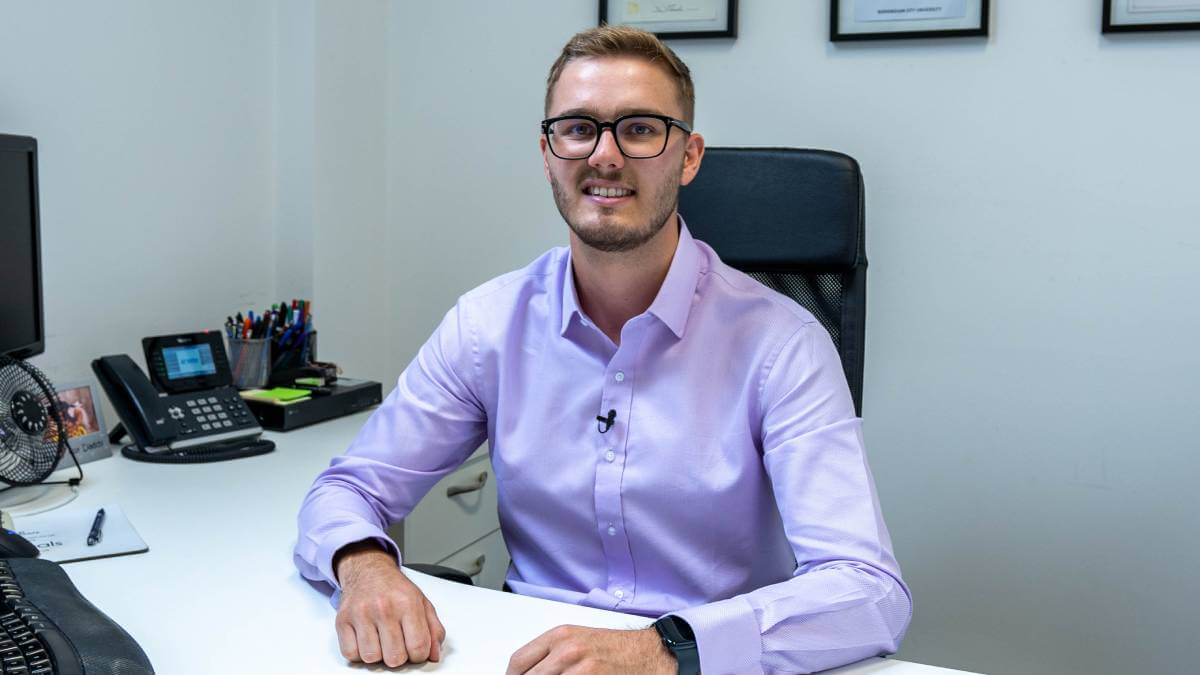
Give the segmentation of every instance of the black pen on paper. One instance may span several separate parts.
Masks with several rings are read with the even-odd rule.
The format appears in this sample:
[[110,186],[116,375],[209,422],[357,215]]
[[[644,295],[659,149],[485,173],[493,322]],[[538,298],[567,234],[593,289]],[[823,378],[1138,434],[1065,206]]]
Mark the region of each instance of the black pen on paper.
[[105,518],[105,510],[102,508],[97,512],[87,539],[87,545],[92,546],[98,543],[102,537],[102,529]]

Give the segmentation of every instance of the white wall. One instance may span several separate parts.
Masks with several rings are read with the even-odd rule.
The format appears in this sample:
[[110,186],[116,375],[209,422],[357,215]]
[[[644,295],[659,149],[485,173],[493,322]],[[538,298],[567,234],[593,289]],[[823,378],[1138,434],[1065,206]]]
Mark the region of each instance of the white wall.
[[314,186],[316,170],[315,147],[317,132],[315,116],[316,90],[315,75],[316,59],[316,35],[315,0],[291,0],[276,3],[275,89],[273,98],[275,146],[275,198],[274,263],[276,287],[282,292],[278,301],[286,302],[294,298],[313,299],[313,248],[315,208]]
[[33,361],[58,382],[91,378],[90,361],[100,355],[126,352],[140,357],[142,336],[219,327],[231,309],[263,305],[273,296],[273,102],[274,5],[267,1],[50,3],[0,1],[0,132],[35,136],[39,141],[41,226],[47,350]]
[[[859,158],[867,180],[869,290],[864,412],[869,452],[900,561],[915,594],[915,617],[900,658],[996,673],[1180,672],[1189,669],[1200,547],[1190,535],[1200,499],[1192,483],[1200,468],[1195,378],[1200,312],[1192,295],[1200,285],[1200,193],[1197,189],[1200,47],[1195,34],[1101,37],[1099,1],[994,3],[992,38],[832,46],[828,41],[828,2],[761,1],[740,3],[738,39],[673,42],[697,79],[697,128],[714,145],[783,145],[837,149]],[[476,6],[468,18],[454,3],[392,4],[388,58],[393,68],[389,138],[389,222],[399,234],[391,253],[397,373],[459,293],[567,240],[536,156],[536,135],[546,70],[569,34],[595,24],[594,1]]]
[[387,227],[387,138],[388,112],[387,3],[382,0],[360,0],[350,4],[333,0],[279,0],[277,9],[279,17],[279,48],[277,56],[278,117],[277,280],[283,298],[306,297],[313,300],[314,322],[319,334],[319,358],[337,362],[348,376],[382,380],[389,389],[396,376],[387,374],[385,365],[392,359],[388,258],[394,228]]
[[[59,382],[91,379],[89,362],[101,354],[128,353],[140,361],[142,336],[220,327],[226,315],[296,297],[313,298],[322,358],[339,361],[350,375],[382,379],[388,341],[384,259],[387,101],[386,4],[379,0],[348,5],[330,0],[263,0],[196,3],[139,1],[38,3],[0,0],[0,132],[38,137],[47,337],[45,353],[32,361]],[[110,426],[116,418],[106,404]]]

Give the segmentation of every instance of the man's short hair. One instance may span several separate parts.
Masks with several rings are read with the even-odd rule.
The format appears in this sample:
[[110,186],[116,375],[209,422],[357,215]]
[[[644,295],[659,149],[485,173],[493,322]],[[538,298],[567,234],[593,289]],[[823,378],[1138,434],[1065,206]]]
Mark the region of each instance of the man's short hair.
[[679,101],[684,112],[684,122],[693,123],[694,109],[694,88],[689,69],[675,53],[652,33],[632,27],[616,25],[603,25],[576,34],[566,44],[549,72],[545,101],[545,114],[549,115],[552,93],[555,86],[567,64],[575,60],[592,57],[619,56],[640,57],[660,66],[675,82],[678,89]]

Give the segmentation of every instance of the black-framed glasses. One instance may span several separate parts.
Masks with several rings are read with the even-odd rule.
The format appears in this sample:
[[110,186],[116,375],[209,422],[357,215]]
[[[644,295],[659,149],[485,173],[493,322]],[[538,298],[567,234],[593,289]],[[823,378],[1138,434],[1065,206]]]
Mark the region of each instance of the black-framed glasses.
[[576,160],[590,157],[598,145],[600,137],[605,129],[610,129],[618,148],[625,157],[633,159],[646,159],[659,156],[665,151],[672,127],[677,127],[687,134],[692,134],[692,129],[687,123],[664,115],[650,114],[634,114],[622,116],[610,122],[602,122],[590,116],[573,115],[550,118],[542,121],[541,126],[551,151],[556,157],[566,160]]

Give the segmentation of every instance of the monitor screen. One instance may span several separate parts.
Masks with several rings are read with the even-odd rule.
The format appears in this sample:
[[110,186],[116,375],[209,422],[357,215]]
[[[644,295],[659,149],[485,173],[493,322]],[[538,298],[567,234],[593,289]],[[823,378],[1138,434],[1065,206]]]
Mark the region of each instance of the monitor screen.
[[210,345],[201,343],[191,345],[176,347],[163,348],[163,359],[165,363],[168,379],[174,380],[212,375],[216,374],[216,367]]
[[36,141],[32,138],[0,134],[0,353],[22,358],[41,353],[44,347],[38,220],[36,161]]

